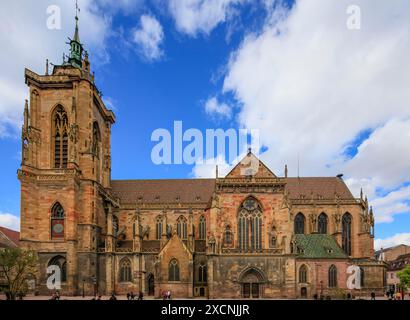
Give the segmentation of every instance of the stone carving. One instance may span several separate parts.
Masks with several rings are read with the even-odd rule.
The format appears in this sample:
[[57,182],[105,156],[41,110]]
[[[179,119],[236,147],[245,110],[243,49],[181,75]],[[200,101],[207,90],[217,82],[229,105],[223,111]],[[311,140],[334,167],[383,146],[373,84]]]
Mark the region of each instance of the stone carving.
[[77,158],[77,150],[78,132],[78,127],[76,124],[72,124],[70,125],[69,134],[69,138],[71,142],[70,145],[70,161],[72,162],[76,162]]
[[310,214],[309,219],[310,217],[310,229],[312,232],[316,232],[317,226],[317,215],[315,214]]
[[341,217],[340,213],[336,213],[334,216],[335,229],[337,231],[335,232],[339,232],[340,229]]

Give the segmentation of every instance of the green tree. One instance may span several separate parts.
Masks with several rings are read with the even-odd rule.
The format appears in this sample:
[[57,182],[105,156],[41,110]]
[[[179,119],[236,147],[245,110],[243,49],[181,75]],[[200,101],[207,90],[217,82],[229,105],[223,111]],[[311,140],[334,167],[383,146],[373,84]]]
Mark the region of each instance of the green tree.
[[6,282],[5,291],[7,298],[11,300],[15,300],[18,294],[25,294],[27,291],[27,281],[31,275],[36,273],[37,257],[34,251],[17,248],[12,248],[8,249],[0,250],[0,270],[3,271]]
[[405,268],[397,273],[398,276],[400,280],[400,284],[401,286],[404,290],[408,288],[410,288],[410,265]]

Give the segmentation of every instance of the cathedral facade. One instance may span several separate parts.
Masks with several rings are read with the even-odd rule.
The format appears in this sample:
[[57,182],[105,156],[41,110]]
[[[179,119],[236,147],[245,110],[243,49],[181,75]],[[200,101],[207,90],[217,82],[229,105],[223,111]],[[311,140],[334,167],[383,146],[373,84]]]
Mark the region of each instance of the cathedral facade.
[[[58,265],[61,271],[61,292],[68,295],[125,293],[142,291],[147,295],[158,297],[168,289],[174,297],[245,298],[292,298],[339,294],[347,291],[348,266],[360,267],[361,291],[382,292],[385,284],[385,266],[373,258],[373,213],[365,197],[354,198],[341,177],[288,177],[287,170],[281,175],[275,174],[251,152],[226,176],[211,179],[151,180],[130,180],[120,181],[111,179],[111,130],[116,115],[105,106],[90,70],[88,55],[83,48],[76,25],[75,35],[70,42],[71,50],[68,60],[41,75],[26,69],[24,77],[30,93],[24,109],[24,124],[22,130],[22,163],[17,175],[21,183],[21,246],[37,251],[39,265],[35,288],[42,294],[49,294],[47,266]],[[244,170],[249,163],[257,164],[253,171]]]

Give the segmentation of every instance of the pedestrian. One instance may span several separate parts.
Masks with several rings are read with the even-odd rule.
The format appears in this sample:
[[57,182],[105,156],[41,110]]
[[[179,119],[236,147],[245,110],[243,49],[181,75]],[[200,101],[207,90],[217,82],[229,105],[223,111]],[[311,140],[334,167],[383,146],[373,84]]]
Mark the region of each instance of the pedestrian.
[[139,291],[138,300],[143,300],[143,292],[141,291]]
[[171,300],[171,292],[172,291],[168,290],[167,295],[167,299]]
[[127,296],[127,300],[130,300],[130,293],[127,293],[126,296]]
[[55,301],[56,300],[60,300],[60,295],[59,291],[56,291]]
[[109,300],[113,301],[117,300],[117,299],[114,292],[113,292]]
[[371,292],[371,300],[376,300],[376,299],[375,296],[376,298],[375,292]]
[[133,292],[131,290],[130,296],[131,300],[135,300],[135,296]]

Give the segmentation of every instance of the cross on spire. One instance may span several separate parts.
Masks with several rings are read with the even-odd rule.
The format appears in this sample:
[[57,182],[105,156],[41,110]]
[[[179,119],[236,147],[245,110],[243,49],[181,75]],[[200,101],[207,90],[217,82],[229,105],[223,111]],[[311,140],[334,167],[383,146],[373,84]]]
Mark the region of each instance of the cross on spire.
[[78,22],[78,14],[80,13],[80,9],[78,5],[78,0],[76,0],[76,14],[75,18]]
[[76,24],[74,37],[74,41],[80,42],[79,35],[78,21],[79,19],[78,15],[80,11],[80,9],[78,5],[78,0],[76,0],[76,14],[75,16]]

